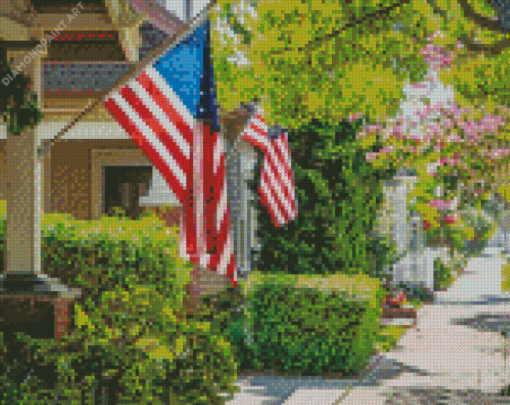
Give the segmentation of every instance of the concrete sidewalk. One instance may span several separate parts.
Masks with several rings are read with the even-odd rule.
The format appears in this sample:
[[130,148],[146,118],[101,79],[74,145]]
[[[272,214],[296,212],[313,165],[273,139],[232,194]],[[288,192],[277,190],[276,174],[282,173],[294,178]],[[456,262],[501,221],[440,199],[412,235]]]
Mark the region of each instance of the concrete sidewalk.
[[238,379],[241,391],[228,405],[376,405],[463,404],[467,405],[496,404],[510,404],[510,398],[502,398],[495,394],[510,382],[510,357],[506,373],[504,372],[503,339],[500,333],[507,324],[510,331],[510,300],[501,291],[501,278],[500,269],[503,262],[499,248],[487,248],[479,257],[470,259],[467,269],[448,291],[436,294],[436,304],[422,307],[418,313],[417,327],[409,330],[396,347],[388,353],[374,357],[371,365],[360,379],[290,378],[267,375]]
[[[500,332],[507,327],[510,331],[510,298],[501,291],[501,278],[500,269],[503,262],[499,248],[487,248],[480,257],[471,259],[465,272],[448,291],[437,293],[436,304],[423,307],[419,312],[417,327],[409,331],[392,351],[384,355],[373,371],[377,383],[370,388],[367,380],[353,389],[345,399],[336,403],[344,405],[380,405],[399,404],[404,405],[427,404],[510,404],[510,397],[503,398],[496,394],[505,386],[510,384],[510,373],[505,368],[503,352],[504,342]],[[389,364],[400,367],[401,372],[391,377],[388,372]]]

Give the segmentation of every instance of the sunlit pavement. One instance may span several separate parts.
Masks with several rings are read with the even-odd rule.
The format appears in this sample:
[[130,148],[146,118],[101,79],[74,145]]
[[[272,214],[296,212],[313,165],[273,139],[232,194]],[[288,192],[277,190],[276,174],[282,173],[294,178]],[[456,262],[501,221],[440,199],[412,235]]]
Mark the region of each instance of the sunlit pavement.
[[374,370],[375,375],[388,373],[385,366],[387,362],[400,365],[402,372],[395,376],[378,378],[377,386],[372,388],[360,386],[353,389],[343,401],[337,402],[343,405],[365,404],[400,404],[404,405],[425,404],[485,404],[510,403],[510,398],[502,398],[496,395],[505,385],[510,385],[510,373],[506,370],[503,352],[504,342],[501,332],[510,328],[510,297],[501,291],[501,266],[504,262],[499,248],[486,248],[479,257],[470,259],[466,270],[448,291],[436,293],[435,305],[426,306],[419,310],[417,328],[409,331],[392,351],[383,356],[380,363]]
[[501,266],[504,262],[499,247],[489,247],[478,257],[470,259],[466,270],[448,291],[437,293],[435,303],[421,308],[418,313],[417,327],[409,330],[396,347],[388,353],[374,357],[372,364],[361,379],[291,378],[267,375],[240,378],[237,383],[242,389],[228,405],[339,405],[375,405],[468,404],[472,405],[510,403],[510,398],[501,398],[497,394],[505,385],[510,384],[510,373],[504,370],[503,341],[501,332],[510,327],[510,295],[501,291]]

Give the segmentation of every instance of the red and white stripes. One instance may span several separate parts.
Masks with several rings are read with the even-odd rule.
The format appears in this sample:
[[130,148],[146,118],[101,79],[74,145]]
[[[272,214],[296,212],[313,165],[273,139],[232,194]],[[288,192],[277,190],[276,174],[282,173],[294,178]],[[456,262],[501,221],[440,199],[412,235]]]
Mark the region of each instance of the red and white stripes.
[[181,218],[181,257],[200,262],[203,267],[229,276],[233,284],[236,284],[235,258],[230,230],[230,211],[228,207],[223,142],[213,127],[206,122],[196,122],[189,111],[166,81],[153,67],[149,66],[137,77],[116,90],[105,99],[105,106],[123,128],[128,132],[135,143],[151,160],[184,207],[184,218]]
[[237,276],[233,242],[231,233],[230,210],[227,195],[227,183],[225,153],[225,141],[218,136],[216,139],[214,151],[214,179],[218,192],[215,208],[215,226],[216,252],[210,256],[210,260],[207,267],[212,271],[228,276],[235,286],[237,282]]
[[292,173],[290,151],[288,144],[288,136],[286,131],[282,130],[275,135],[272,140],[269,136],[269,129],[265,121],[262,117],[262,110],[257,110],[249,121],[243,134],[243,138],[256,147],[264,151],[264,159],[261,174],[261,183],[258,190],[262,200],[262,203],[266,206],[275,226],[280,227],[297,216],[297,210],[295,194],[295,187]]
[[163,176],[181,203],[185,205],[185,191],[187,187],[188,177],[191,172],[191,150],[193,139],[193,131],[194,121],[192,116],[175,93],[153,67],[148,67],[140,76],[127,82],[124,86],[114,91],[105,101],[105,106],[123,128],[129,133],[136,144],[150,159]]

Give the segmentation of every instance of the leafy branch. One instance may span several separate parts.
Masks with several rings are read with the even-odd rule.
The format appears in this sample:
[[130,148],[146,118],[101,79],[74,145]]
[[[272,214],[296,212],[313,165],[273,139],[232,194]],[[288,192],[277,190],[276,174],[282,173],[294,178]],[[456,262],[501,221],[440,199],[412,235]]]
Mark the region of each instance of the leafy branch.
[[[310,52],[317,48],[321,44],[326,41],[333,39],[346,30],[356,27],[367,20],[371,20],[375,18],[381,18],[391,13],[395,9],[409,3],[412,0],[400,0],[400,1],[384,8],[373,11],[360,18],[356,19],[340,28],[334,30],[330,33],[310,41],[305,45],[298,48],[299,53],[300,51]],[[292,47],[285,47],[279,50],[269,52],[270,55],[278,55],[292,50]]]

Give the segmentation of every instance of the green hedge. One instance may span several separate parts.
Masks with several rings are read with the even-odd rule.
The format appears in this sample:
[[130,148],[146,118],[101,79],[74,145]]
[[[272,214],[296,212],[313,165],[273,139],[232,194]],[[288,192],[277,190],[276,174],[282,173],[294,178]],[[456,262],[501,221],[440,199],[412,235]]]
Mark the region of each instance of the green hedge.
[[253,354],[254,367],[259,370],[272,370],[291,375],[320,375],[328,372],[340,372],[346,375],[358,374],[363,370],[370,356],[374,354],[382,308],[383,290],[378,282],[366,276],[358,275],[354,277],[339,275],[322,277],[302,275],[276,275],[254,272],[249,275],[244,289],[247,298],[246,315],[248,335],[247,344]]
[[[235,390],[236,366],[231,345],[222,335],[212,332],[210,322],[186,317],[186,289],[191,280],[192,265],[178,257],[178,233],[176,228],[168,228],[155,216],[147,215],[137,220],[122,218],[103,217],[97,221],[74,220],[70,215],[46,214],[42,224],[42,254],[43,272],[52,277],[58,277],[66,286],[82,289],[82,295],[76,304],[76,330],[59,343],[20,336],[17,348],[0,345],[10,360],[1,363],[0,376],[9,368],[11,372],[2,378],[1,403],[12,397],[12,403],[53,403],[59,395],[59,403],[79,404],[99,402],[101,385],[110,384],[118,404],[224,404],[229,398],[219,394],[232,394]],[[57,385],[53,387],[42,377],[28,371],[44,369],[56,370]],[[26,353],[26,357],[15,355],[20,351]],[[3,226],[5,215],[0,221]]]
[[95,302],[103,292],[112,290],[118,286],[128,288],[135,283],[154,286],[164,296],[171,297],[176,309],[183,309],[185,292],[183,286],[191,281],[191,263],[186,263],[178,256],[178,228],[167,228],[157,217],[149,216],[136,221],[125,218],[103,217],[97,221],[74,220],[67,216],[59,214],[50,214],[45,216],[42,228],[42,261],[43,271],[52,277],[56,277],[70,287],[83,289],[80,304],[84,305],[86,311],[95,307]]
[[[376,152],[383,146],[380,138],[371,147],[366,146],[365,141],[355,138],[363,123],[359,120],[353,123],[343,122],[331,127],[320,121],[312,121],[310,124],[289,133],[289,145],[291,152],[298,210],[298,216],[281,227],[275,227],[267,209],[258,197],[255,204],[257,211],[257,234],[261,247],[255,264],[257,270],[276,273],[327,275],[325,274],[371,274],[374,270],[374,259],[383,259],[383,248],[370,236],[374,229],[378,212],[383,200],[383,180],[392,178],[395,173],[394,169],[389,170],[376,168],[366,160],[366,152]],[[260,183],[261,170],[256,170],[256,177],[250,185],[256,196]],[[376,272],[381,273],[385,263],[376,260]],[[259,168],[263,161],[263,153],[258,151]]]
[[443,263],[441,259],[437,258],[434,261],[434,290],[441,290],[446,288],[450,286],[453,280],[452,270],[450,266]]

